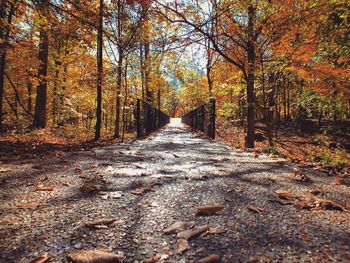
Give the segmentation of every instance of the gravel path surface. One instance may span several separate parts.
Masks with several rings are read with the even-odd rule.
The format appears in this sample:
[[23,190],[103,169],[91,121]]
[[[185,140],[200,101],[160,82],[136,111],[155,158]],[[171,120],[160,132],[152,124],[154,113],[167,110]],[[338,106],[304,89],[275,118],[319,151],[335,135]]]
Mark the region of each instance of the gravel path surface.
[[[285,160],[265,155],[239,151],[225,145],[204,139],[192,133],[175,121],[158,133],[147,139],[131,143],[114,145],[86,151],[67,153],[59,152],[54,156],[2,164],[0,172],[1,201],[0,212],[0,262],[26,262],[46,254],[52,256],[51,262],[68,262],[67,253],[84,249],[100,249],[123,255],[123,262],[141,262],[157,254],[162,262],[196,262],[201,258],[214,254],[220,255],[222,262],[350,262],[350,213],[346,211],[305,209],[299,209],[292,205],[283,205],[275,201],[275,191],[283,190],[298,195],[309,195],[310,189],[321,188],[324,193],[322,198],[327,198],[345,207],[349,205],[349,185],[332,185],[334,178],[312,170],[305,171],[312,182],[296,180],[292,165]],[[166,228],[179,221],[194,221],[195,228],[208,225],[210,230],[188,240],[189,248],[182,253],[177,253],[178,241],[176,234],[163,234]],[[204,205],[224,205],[224,209],[216,215],[196,217],[197,207]],[[86,222],[101,219],[116,219],[112,224],[99,226],[96,230],[85,226]],[[53,191],[38,191],[37,187],[54,186]]]

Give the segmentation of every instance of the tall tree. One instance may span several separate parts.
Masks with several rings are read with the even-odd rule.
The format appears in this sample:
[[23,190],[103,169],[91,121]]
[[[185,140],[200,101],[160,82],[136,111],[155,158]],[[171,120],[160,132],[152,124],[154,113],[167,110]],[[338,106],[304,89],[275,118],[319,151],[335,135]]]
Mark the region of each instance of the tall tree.
[[39,128],[45,128],[47,123],[47,113],[46,109],[47,97],[47,83],[48,61],[49,42],[48,35],[48,22],[49,4],[49,0],[40,0],[38,3],[38,9],[40,21],[39,22],[40,33],[39,40],[39,56],[38,56],[40,63],[38,70],[38,76],[39,82],[37,86],[36,95],[35,109],[34,116],[34,127]]
[[5,1],[1,1],[0,8],[0,20],[1,24],[0,31],[0,41],[1,39],[0,46],[0,130],[2,129],[3,115],[3,107],[4,87],[5,72],[6,62],[6,52],[8,48],[8,42],[10,35],[11,30],[12,18],[14,14],[15,9],[13,4],[14,3]]
[[102,110],[102,93],[103,71],[103,8],[104,4],[103,0],[99,0],[99,11],[98,24],[97,45],[97,98],[96,117],[95,136],[95,140],[99,139],[101,135]]

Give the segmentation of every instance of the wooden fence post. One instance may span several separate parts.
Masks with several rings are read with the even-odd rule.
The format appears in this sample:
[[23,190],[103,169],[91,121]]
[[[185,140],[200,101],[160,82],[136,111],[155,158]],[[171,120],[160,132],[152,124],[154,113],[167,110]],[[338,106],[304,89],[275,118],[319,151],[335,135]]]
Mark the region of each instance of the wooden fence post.
[[142,136],[142,132],[141,117],[140,100],[141,99],[137,99],[136,112],[136,122],[137,134],[137,138],[141,138]]
[[211,98],[210,101],[210,118],[209,133],[208,135],[213,139],[215,139],[215,132],[216,126],[215,128],[216,116],[216,102],[214,98]]

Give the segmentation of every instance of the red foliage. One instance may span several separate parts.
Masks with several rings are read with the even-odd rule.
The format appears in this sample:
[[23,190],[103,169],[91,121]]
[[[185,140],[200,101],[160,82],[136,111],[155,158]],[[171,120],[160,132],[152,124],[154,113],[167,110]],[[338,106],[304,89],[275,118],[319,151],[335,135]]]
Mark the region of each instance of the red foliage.
[[126,0],[126,3],[129,5],[137,4],[144,5],[149,5],[151,2],[151,0]]

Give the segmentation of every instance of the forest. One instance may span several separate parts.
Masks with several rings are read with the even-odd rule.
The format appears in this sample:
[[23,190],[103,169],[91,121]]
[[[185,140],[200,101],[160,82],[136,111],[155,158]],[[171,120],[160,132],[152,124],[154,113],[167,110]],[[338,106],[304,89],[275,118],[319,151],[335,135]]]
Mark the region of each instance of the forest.
[[0,125],[3,138],[10,134],[30,140],[38,130],[45,128],[44,133],[48,139],[82,141],[104,138],[124,139],[134,137],[136,98],[141,99],[161,109],[173,117],[178,116],[207,102],[211,97],[216,98],[218,127],[229,128],[228,134],[221,135],[223,141],[228,142],[239,133],[239,141],[232,143],[236,146],[254,148],[256,128],[261,123],[265,148],[273,147],[278,136],[278,130],[286,128],[295,131],[340,134],[348,141],[350,104],[349,89],[349,19],[348,0],[318,1],[161,1],[141,0],[99,1],[5,1],[1,2]]
[[350,172],[350,15],[349,0],[45,0],[0,0],[0,262],[33,263],[58,262],[93,263],[126,262],[150,263],[165,262],[190,263],[241,262],[350,262],[349,180]]

